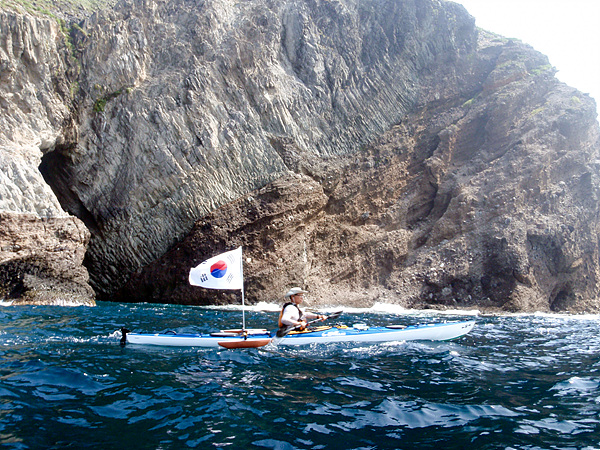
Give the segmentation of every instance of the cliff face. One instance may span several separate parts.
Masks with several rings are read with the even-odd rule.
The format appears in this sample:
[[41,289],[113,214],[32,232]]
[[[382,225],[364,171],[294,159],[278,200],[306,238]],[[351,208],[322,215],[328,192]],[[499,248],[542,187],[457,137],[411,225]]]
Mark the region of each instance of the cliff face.
[[[198,264],[205,256],[243,244],[248,297],[256,300],[273,301],[292,283],[310,288],[312,305],[342,304],[366,307],[376,302],[397,303],[407,307],[476,308],[493,311],[598,311],[598,159],[598,131],[591,99],[556,81],[550,72],[530,72],[516,66],[517,74],[503,67],[503,76],[513,81],[481,92],[471,99],[457,98],[424,106],[409,114],[366,149],[358,154],[329,161],[325,169],[320,161],[304,161],[305,175],[291,174],[203,218],[182,243],[131,279],[130,283],[116,295],[120,299],[159,301],[167,297],[178,303],[229,302],[233,297],[227,293],[207,293],[187,285],[187,268]],[[518,44],[490,41],[482,36],[480,50],[500,60],[533,51]],[[487,81],[496,86],[500,77],[493,70]]]
[[[439,0],[305,1],[177,1],[129,1],[75,22],[67,40],[53,22],[5,12],[2,21],[31,24],[2,44],[2,120],[6,131],[1,136],[6,167],[25,167],[33,182],[15,182],[16,170],[3,169],[2,210],[61,216],[63,209],[82,220],[92,234],[85,260],[94,288],[105,299],[203,304],[230,300],[228,294],[209,293],[187,285],[188,268],[221,251],[244,244],[248,300],[276,300],[290,283],[308,286],[319,303],[366,305],[378,299],[407,305],[478,306],[516,310],[598,310],[598,126],[593,100],[556,81],[546,58],[525,45],[475,30],[473,20],[459,5]],[[40,171],[56,196],[41,182]],[[24,207],[25,200],[40,207]]]
[[50,152],[72,137],[73,124],[71,87],[68,78],[73,75],[68,51],[57,21],[0,11],[0,262],[0,298],[23,303],[66,304],[94,304],[95,295],[88,283],[88,273],[82,264],[90,234],[80,220],[65,213],[50,187],[44,180],[38,168],[45,153]]
[[96,16],[83,24],[84,33],[74,35],[81,65],[78,139],[45,155],[43,171],[66,210],[82,218],[93,234],[86,262],[96,290],[107,296],[129,279],[132,272],[156,259],[190,230],[195,220],[222,205],[287,174],[290,153],[323,158],[355,152],[419,104],[476,88],[476,79],[458,77],[453,62],[473,52],[476,37],[472,19],[457,5],[418,1],[278,2],[180,1],[136,2]]

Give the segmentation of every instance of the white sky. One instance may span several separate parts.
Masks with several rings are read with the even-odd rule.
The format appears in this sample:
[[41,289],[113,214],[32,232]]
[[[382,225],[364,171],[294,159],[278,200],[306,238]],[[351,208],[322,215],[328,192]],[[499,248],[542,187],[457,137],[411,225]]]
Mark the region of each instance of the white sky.
[[548,57],[550,62],[558,71],[556,75],[559,80],[585,93],[590,94],[600,105],[600,0],[451,0],[463,5],[476,21],[476,26],[496,33],[509,38],[516,38],[530,45]]

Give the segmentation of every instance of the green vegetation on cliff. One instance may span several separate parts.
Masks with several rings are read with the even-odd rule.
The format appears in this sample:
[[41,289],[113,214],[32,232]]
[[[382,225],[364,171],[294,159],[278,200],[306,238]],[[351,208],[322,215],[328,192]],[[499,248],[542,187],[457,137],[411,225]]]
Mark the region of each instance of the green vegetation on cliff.
[[53,17],[78,16],[85,15],[104,8],[111,7],[116,3],[116,0],[0,0],[0,8],[21,12],[25,12],[36,15],[47,15]]

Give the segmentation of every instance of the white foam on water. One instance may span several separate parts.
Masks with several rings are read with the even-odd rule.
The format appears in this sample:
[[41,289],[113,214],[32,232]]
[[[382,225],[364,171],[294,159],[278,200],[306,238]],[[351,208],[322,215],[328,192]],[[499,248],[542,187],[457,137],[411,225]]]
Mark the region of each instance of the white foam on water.
[[[447,316],[467,316],[476,317],[480,316],[497,317],[510,317],[537,318],[567,320],[596,321],[600,319],[600,314],[577,314],[542,312],[523,312],[513,313],[500,311],[492,313],[483,312],[477,309],[448,309],[444,310],[432,309],[409,309],[397,304],[378,302],[372,306],[363,308],[357,307],[347,307],[342,305],[338,305],[322,307],[313,307],[309,301],[301,305],[303,309],[328,313],[342,311],[346,314],[380,314],[404,316],[417,316],[424,317]],[[197,308],[222,311],[240,311],[244,310],[258,312],[279,312],[282,306],[283,302],[260,302],[253,305],[243,305],[239,304],[221,305],[197,306]],[[167,307],[170,305],[162,305]]]
[[[446,310],[430,310],[408,309],[396,304],[376,303],[372,307],[360,308],[356,307],[330,306],[319,308],[313,308],[309,305],[302,305],[303,309],[318,310],[326,313],[331,312],[336,312],[341,310],[345,313],[354,314],[361,314],[365,313],[378,314],[412,315],[453,315],[476,316],[481,314],[479,310],[462,310],[458,309]],[[202,308],[214,310],[220,310],[235,311],[245,309],[249,311],[276,312],[280,310],[282,305],[278,303],[260,302],[254,305],[229,305],[203,306]]]

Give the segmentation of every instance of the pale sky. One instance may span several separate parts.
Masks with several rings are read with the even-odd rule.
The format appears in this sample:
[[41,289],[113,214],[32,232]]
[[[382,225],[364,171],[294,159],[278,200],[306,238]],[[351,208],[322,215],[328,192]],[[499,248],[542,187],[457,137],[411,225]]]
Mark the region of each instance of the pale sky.
[[559,80],[585,93],[590,94],[600,105],[600,0],[451,0],[463,5],[476,21],[476,26],[496,33],[509,38],[516,38],[530,45],[548,57],[550,62],[558,71],[556,75]]

